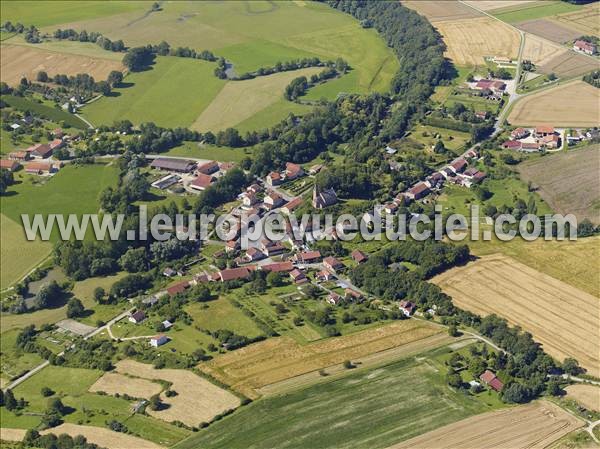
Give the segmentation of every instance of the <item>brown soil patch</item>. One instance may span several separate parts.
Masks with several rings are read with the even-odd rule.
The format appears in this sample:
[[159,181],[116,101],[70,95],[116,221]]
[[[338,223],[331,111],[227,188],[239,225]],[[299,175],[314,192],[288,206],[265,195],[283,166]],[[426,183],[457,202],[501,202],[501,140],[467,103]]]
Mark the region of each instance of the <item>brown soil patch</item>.
[[93,76],[95,80],[106,80],[112,70],[124,70],[123,65],[118,61],[43,50],[21,45],[1,45],[0,79],[10,85],[16,85],[24,77],[35,81],[38,71],[46,71],[50,77],[59,74],[74,75],[82,73],[86,73]]
[[149,379],[156,380],[160,379],[173,383],[170,389],[178,392],[176,396],[170,398],[161,393],[162,402],[168,405],[168,408],[157,411],[146,409],[147,413],[154,417],[170,422],[177,420],[191,426],[197,426],[203,422],[209,422],[217,415],[227,410],[236,408],[241,404],[238,397],[189,371],[178,369],[155,369],[152,365],[140,363],[132,360],[122,360],[117,363],[115,371]]
[[516,102],[508,118],[509,124],[521,126],[534,126],[540,124],[550,124],[554,126],[575,127],[586,127],[597,126],[600,121],[600,90],[582,81],[576,81],[571,83],[565,84],[530,95]]
[[583,422],[569,414],[559,407],[547,401],[537,401],[534,403],[477,415],[443,427],[393,446],[388,449],[463,449],[484,448],[507,449],[542,449],[572,431],[582,426]]
[[114,431],[106,428],[78,425],[68,423],[64,423],[56,427],[39,432],[44,435],[52,433],[57,436],[64,433],[74,437],[78,435],[82,435],[90,442],[109,449],[161,449],[164,447],[141,438]]
[[455,0],[445,1],[413,0],[411,1],[401,1],[402,5],[416,11],[421,15],[426,17],[430,21],[437,21],[456,20],[477,17],[481,17],[483,14]]
[[406,320],[340,337],[320,341],[301,346],[289,337],[274,338],[219,356],[208,362],[199,364],[200,369],[248,396],[254,398],[259,396],[257,390],[269,385],[281,382],[339,364],[346,360],[355,360],[388,350],[417,342],[442,332],[440,328],[429,323],[416,320]]
[[529,33],[535,34],[549,40],[559,43],[564,43],[575,39],[581,35],[581,33],[570,28],[565,27],[546,19],[536,19],[518,23],[517,27]]
[[539,71],[545,74],[554,73],[561,77],[570,77],[583,74],[595,69],[600,69],[600,62],[584,55],[576,53],[573,51],[568,51],[564,54],[559,54],[548,60],[544,64],[539,66]]
[[5,441],[13,441],[18,442],[22,441],[26,434],[26,430],[22,429],[6,428],[0,428],[0,440]]
[[600,165],[600,145],[594,145],[587,148],[553,154],[540,159],[533,160],[519,165],[518,169],[524,180],[532,182],[542,197],[555,212],[562,214],[574,214],[579,222],[586,218],[590,220],[596,225],[600,225],[600,177],[597,172]]
[[536,65],[538,66],[546,64],[554,58],[563,58],[568,51],[567,49],[553,42],[532,34],[527,34],[523,54],[523,59],[532,61]]
[[495,314],[507,319],[511,324],[519,326],[533,335],[534,339],[542,344],[545,351],[560,361],[568,357],[573,357],[594,376],[600,375],[600,302],[595,297],[524,265],[506,256],[496,255],[483,257],[476,262],[450,270],[434,278],[433,282],[440,286],[444,292],[450,295],[457,306],[481,315]]
[[568,397],[573,399],[588,409],[593,411],[600,412],[600,387],[588,384],[568,385],[565,390],[567,391]]
[[437,28],[448,48],[445,55],[458,65],[483,65],[486,57],[504,57],[513,59],[517,57],[520,44],[520,34],[510,26],[489,17],[480,17],[468,19],[438,22],[434,21],[433,25]]
[[149,398],[153,395],[161,392],[162,388],[160,384],[144,379],[136,378],[116,373],[106,373],[93,384],[88,391],[93,392],[104,392],[111,395],[120,394],[126,394],[135,398]]

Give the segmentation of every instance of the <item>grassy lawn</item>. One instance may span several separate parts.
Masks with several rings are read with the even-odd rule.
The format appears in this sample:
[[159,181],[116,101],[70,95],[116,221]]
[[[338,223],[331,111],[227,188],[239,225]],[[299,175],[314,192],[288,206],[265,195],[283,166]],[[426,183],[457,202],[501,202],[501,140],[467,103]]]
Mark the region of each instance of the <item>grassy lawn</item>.
[[16,341],[19,331],[15,329],[1,334],[0,343],[1,356],[0,371],[2,378],[8,380],[40,364],[42,360],[40,356],[34,353],[26,353],[16,348]]
[[73,296],[80,299],[86,309],[91,311],[92,313],[77,320],[86,324],[94,326],[100,321],[106,322],[124,310],[129,307],[128,303],[108,304],[98,304],[93,298],[93,293],[96,287],[101,287],[108,292],[114,283],[126,275],[125,271],[114,275],[103,277],[94,277],[81,281],[75,282],[72,292]]
[[26,42],[21,35],[16,35],[5,43],[13,45],[21,45],[42,50],[83,56],[118,61],[122,61],[124,53],[108,51],[103,49],[95,43],[64,40],[58,40],[46,41],[34,44]]
[[[433,136],[440,135],[445,147],[452,151],[462,149],[467,141],[470,141],[471,137],[469,133],[442,128],[435,127],[428,125],[419,124],[414,129],[410,137],[414,140],[424,145],[429,149],[438,140]],[[428,136],[422,136],[425,131]]]
[[282,98],[246,119],[235,125],[236,130],[237,128],[241,133],[249,131],[259,130],[274,126],[287,117],[291,113],[297,116],[301,116],[309,112],[312,108],[311,106],[288,101]]
[[82,129],[89,128],[84,122],[74,115],[63,110],[46,104],[41,104],[33,101],[29,98],[23,97],[18,97],[11,95],[3,95],[2,100],[6,102],[9,106],[24,112],[29,111],[46,119],[56,122],[63,122],[75,128]]
[[312,447],[358,447],[383,448],[469,416],[496,408],[472,396],[459,393],[448,387],[444,382],[445,368],[435,357],[449,350],[443,350],[424,354],[417,358],[411,358],[372,370],[358,371],[342,378],[312,386],[302,390],[257,401],[177,445],[178,449],[205,448],[285,447],[289,448],[304,447],[308,444]]
[[561,1],[543,1],[510,8],[502,9],[496,12],[492,12],[493,15],[504,22],[513,23],[536,19],[576,11],[582,7]]
[[200,159],[215,160],[222,162],[239,162],[246,157],[251,157],[253,152],[253,148],[240,148],[220,147],[207,144],[199,146],[197,142],[183,142],[185,143],[170,150],[164,154],[168,156],[187,157]]
[[229,329],[237,334],[252,338],[263,334],[254,322],[239,309],[232,305],[230,301],[223,296],[218,299],[204,303],[192,303],[185,307],[185,311],[193,318],[194,324],[204,329],[215,331],[221,329]]
[[226,83],[213,75],[214,64],[196,59],[169,57],[158,57],[155,64],[149,70],[130,74],[124,80],[125,87],[114,89],[113,93],[83,108],[82,114],[95,125],[104,124],[112,124],[115,120],[128,119],[137,124],[151,121],[160,126],[170,127],[187,126],[191,125],[199,115],[212,101]]
[[125,12],[142,12],[149,9],[152,2],[146,1],[133,2],[127,1],[116,1],[108,3],[104,1],[87,1],[83,4],[65,0],[48,2],[30,1],[2,2],[0,12],[4,21],[20,22],[29,25],[34,25],[38,27],[42,27],[64,23],[112,15]]

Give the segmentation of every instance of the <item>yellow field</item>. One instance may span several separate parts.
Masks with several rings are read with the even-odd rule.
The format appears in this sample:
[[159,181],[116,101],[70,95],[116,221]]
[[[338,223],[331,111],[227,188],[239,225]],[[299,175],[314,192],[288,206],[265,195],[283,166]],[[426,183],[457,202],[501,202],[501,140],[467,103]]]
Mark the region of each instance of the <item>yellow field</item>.
[[484,257],[473,263],[450,270],[434,278],[433,281],[452,297],[457,306],[481,315],[495,314],[531,333],[536,341],[540,342],[546,352],[560,361],[573,356],[591,375],[600,376],[600,302],[593,296],[528,267],[506,256],[497,255]]
[[448,21],[433,22],[433,26],[437,28],[448,48],[445,55],[458,65],[464,66],[481,65],[485,63],[485,58],[494,56],[512,58],[517,58],[520,42],[520,35],[515,29],[501,22],[488,17],[476,18]]
[[146,410],[149,415],[170,422],[178,420],[190,426],[197,426],[203,422],[209,422],[217,415],[227,410],[237,408],[240,404],[240,400],[236,396],[189,371],[178,369],[155,369],[152,365],[140,363],[132,360],[121,360],[116,365],[117,372],[154,380],[162,379],[172,383],[171,390],[178,392],[176,396],[170,398],[161,393],[161,399],[163,403],[168,404],[167,408],[158,411]]
[[[198,366],[203,371],[250,397],[255,398],[259,396],[259,390],[264,389],[264,393],[279,391],[287,380],[311,373],[318,376],[317,371],[328,367],[328,371],[335,365],[342,364],[344,360],[355,360],[395,348],[399,349],[412,343],[423,341],[425,346],[434,344],[425,339],[443,332],[442,328],[424,321],[410,320],[392,323],[388,325],[366,330],[349,335],[320,341],[301,346],[293,339],[285,337],[269,339],[215,358]],[[278,383],[276,387],[264,388]],[[311,379],[302,379],[301,383]],[[410,350],[416,349],[411,345]],[[442,344],[445,340],[436,343]]]
[[579,10],[569,13],[559,15],[551,18],[560,24],[580,31],[582,34],[593,35],[600,37],[600,4],[596,2],[585,6]]
[[485,448],[510,449],[542,449],[563,436],[582,426],[583,422],[552,403],[541,400],[534,403],[482,414],[474,416],[429,432],[391,447],[389,449],[425,448],[430,449],[462,449]]
[[26,430],[24,429],[2,428],[0,428],[0,441],[14,441],[18,442],[22,441],[26,434]]
[[73,75],[81,73],[86,73],[92,76],[98,81],[107,79],[109,73],[113,70],[123,70],[124,68],[121,62],[113,60],[37,49],[28,46],[4,44],[0,49],[1,54],[0,75],[1,80],[11,85],[15,85],[24,77],[35,81],[38,71],[46,71],[50,77],[59,74]]
[[526,36],[523,54],[523,59],[532,61],[535,65],[542,65],[547,63],[556,57],[563,55],[569,51],[560,45],[540,37],[533,34],[527,33]]
[[105,428],[64,423],[56,427],[39,432],[43,435],[51,433],[57,436],[64,433],[74,437],[78,435],[83,435],[89,442],[108,449],[161,449],[164,447],[141,438],[110,430],[111,429]]
[[467,18],[483,16],[482,14],[474,9],[454,0],[414,0],[406,1],[402,0],[400,4],[416,11],[421,15],[426,17],[430,22],[446,20],[457,20]]
[[111,395],[120,394],[126,394],[134,398],[143,398],[147,399],[156,394],[160,393],[162,389],[161,385],[146,379],[137,378],[115,373],[106,373],[95,382],[89,389],[90,392],[104,392]]
[[538,124],[550,124],[557,126],[590,127],[600,124],[600,89],[595,88],[587,83],[578,80],[530,95],[518,101],[507,118],[511,125],[520,126],[534,126]]
[[235,126],[279,101],[283,99],[283,93],[286,86],[295,78],[302,76],[308,77],[323,70],[322,68],[316,67],[287,72],[282,72],[267,76],[258,77],[250,80],[228,82],[192,125],[192,129],[205,131],[209,130],[216,131]]
[[575,400],[588,409],[593,411],[600,412],[600,387],[588,384],[576,384],[574,385],[570,385],[565,388],[567,392],[567,397]]

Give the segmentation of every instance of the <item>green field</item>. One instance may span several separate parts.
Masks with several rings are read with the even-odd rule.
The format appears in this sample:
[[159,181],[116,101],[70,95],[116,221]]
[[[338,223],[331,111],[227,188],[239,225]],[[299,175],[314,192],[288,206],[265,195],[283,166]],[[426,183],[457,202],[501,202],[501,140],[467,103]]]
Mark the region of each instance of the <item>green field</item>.
[[522,6],[512,7],[500,9],[492,12],[495,17],[505,22],[511,23],[515,23],[529,20],[533,20],[555,15],[576,11],[582,7],[580,6],[561,1],[543,1],[529,4],[526,3]]
[[136,11],[140,13],[150,9],[151,1],[114,1],[108,2],[91,0],[86,2],[60,1],[55,0],[51,2],[29,1],[5,1],[1,3],[0,11],[3,21],[21,22],[26,25],[33,25],[40,27],[112,15],[120,13]]
[[288,101],[282,98],[281,99],[263,109],[255,114],[251,117],[239,123],[234,127],[242,133],[248,131],[260,130],[275,125],[285,118],[291,113],[297,116],[303,115],[309,112],[313,108],[310,106]]
[[[66,166],[58,173],[49,179],[17,172],[15,176],[17,183],[9,187],[8,191],[0,200],[3,218],[2,225],[2,265],[0,269],[3,289],[16,281],[28,271],[50,254],[51,246],[48,242],[27,242],[22,229],[21,214],[43,214],[72,214],[94,213],[98,211],[98,196],[104,188],[117,183],[117,168],[112,166],[97,164],[78,167],[74,166]],[[55,241],[59,235],[56,229],[51,236]],[[17,255],[14,263],[4,263]]]
[[42,363],[42,360],[40,356],[34,353],[26,353],[16,348],[16,339],[19,332],[20,331],[14,330],[2,333],[0,340],[1,359],[0,368],[0,373],[3,379],[10,379],[16,377],[25,371],[30,369]]
[[29,111],[46,119],[56,122],[63,122],[75,128],[81,129],[85,129],[88,127],[84,122],[74,115],[67,112],[61,109],[46,105],[34,102],[27,98],[8,95],[3,95],[2,100],[6,102],[9,106],[24,112]]
[[252,338],[261,335],[262,333],[255,323],[238,308],[234,307],[226,298],[222,297],[218,299],[204,303],[192,303],[185,307],[185,311],[193,318],[194,324],[204,329],[215,331],[221,329],[228,329],[238,334]]
[[440,358],[449,349],[444,349],[371,370],[358,371],[342,378],[312,386],[305,389],[280,396],[262,399],[242,409],[177,445],[178,449],[272,447],[282,448],[321,447],[356,447],[383,448],[469,416],[498,407],[497,401],[487,405],[485,400],[459,393],[447,387],[444,380],[445,368]]
[[201,159],[216,160],[222,162],[239,162],[246,157],[251,157],[253,152],[252,148],[241,148],[219,147],[218,146],[205,144],[200,146],[195,142],[183,142],[185,143],[170,150],[163,154],[170,156],[187,157]]
[[117,61],[121,61],[123,58],[123,53],[108,51],[103,49],[95,43],[64,40],[58,40],[46,41],[38,43],[27,43],[21,35],[16,35],[5,43],[13,45],[20,45],[42,50],[77,55],[103,59],[108,59]]
[[151,121],[161,126],[169,127],[190,126],[202,111],[207,107],[226,83],[213,75],[214,64],[204,61],[186,58],[166,57],[158,57],[155,64],[149,70],[128,75],[124,80],[125,87],[115,89],[112,94],[83,108],[82,114],[95,125],[102,124],[112,124],[115,120],[128,119],[137,124]]

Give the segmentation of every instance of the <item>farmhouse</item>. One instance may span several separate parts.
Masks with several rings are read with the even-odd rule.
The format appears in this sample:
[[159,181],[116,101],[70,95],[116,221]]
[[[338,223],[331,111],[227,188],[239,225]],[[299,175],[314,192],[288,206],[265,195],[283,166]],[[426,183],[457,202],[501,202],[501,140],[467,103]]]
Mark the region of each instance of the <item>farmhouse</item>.
[[250,270],[246,267],[241,267],[237,268],[226,269],[222,270],[217,273],[217,279],[221,281],[221,282],[225,282],[234,280],[247,279],[250,275]]
[[337,196],[333,188],[326,189],[321,191],[315,186],[313,190],[312,206],[316,209],[322,209],[337,204],[338,200]]
[[416,308],[416,305],[410,301],[404,300],[399,302],[399,307],[400,311],[407,317],[411,317],[414,312]]
[[32,156],[36,158],[40,158],[44,159],[50,157],[52,154],[53,150],[50,146],[49,144],[37,144],[25,150],[30,153],[31,153]]
[[291,200],[282,207],[281,211],[287,214],[290,214],[298,207],[303,203],[303,199],[300,197],[296,197]]
[[292,280],[293,280],[295,284],[303,284],[308,282],[309,281],[304,272],[300,270],[297,267],[290,272],[290,276]]
[[302,167],[300,165],[289,162],[287,162],[286,165],[285,174],[285,178],[288,180],[293,180],[304,175],[304,171]]
[[522,142],[517,140],[508,140],[510,141],[505,141],[501,146],[505,149],[520,150],[522,146]]
[[197,190],[202,191],[209,187],[215,180],[213,176],[206,174],[199,173],[195,179],[190,182],[190,188]]
[[272,172],[267,175],[266,180],[266,184],[271,187],[277,186],[281,184],[282,179],[280,173],[276,172]]
[[528,143],[530,142],[522,142],[521,144],[520,151],[525,152],[536,152],[540,150],[540,143],[536,142]]
[[417,200],[422,198],[426,196],[429,192],[429,187],[423,182],[419,182],[414,186],[406,192],[405,196],[411,200]]
[[173,326],[173,323],[168,320],[165,320],[161,322],[163,329],[167,330]]
[[174,296],[183,292],[190,287],[189,281],[183,281],[178,283],[177,283],[167,288],[167,292],[170,296]]
[[135,324],[138,324],[142,322],[146,319],[146,316],[144,312],[140,310],[141,311],[135,311],[137,312],[131,314],[128,319],[130,323],[131,322]]
[[219,164],[215,161],[211,161],[206,163],[200,164],[198,165],[197,170],[200,173],[206,175],[210,175],[215,173],[215,172],[219,171]]
[[593,55],[595,54],[597,50],[596,45],[592,44],[592,43],[581,40],[577,40],[574,44],[573,46],[573,50],[584,53],[589,55]]
[[321,259],[321,255],[320,251],[317,250],[313,251],[303,252],[296,255],[295,258],[297,262],[306,264],[307,263],[315,263],[319,261]]
[[12,152],[8,154],[8,159],[12,160],[21,161],[26,161],[31,159],[31,157],[30,152],[26,151],[15,151],[17,152]]
[[287,272],[291,271],[295,268],[294,267],[291,261],[287,261],[283,262],[279,262],[268,264],[262,265],[261,268],[263,271],[274,272]]
[[161,190],[163,190],[180,181],[181,178],[177,175],[173,174],[169,174],[169,175],[163,177],[152,183],[151,186]]
[[547,136],[552,135],[556,132],[555,131],[554,127],[545,125],[537,125],[535,129],[535,136],[539,138],[540,138]]
[[329,256],[323,260],[323,266],[330,271],[335,272],[344,268],[344,265],[338,260],[335,257]]
[[323,282],[324,281],[328,281],[334,278],[334,274],[329,271],[330,270],[324,269],[316,273],[315,278],[319,281]]
[[64,144],[63,140],[59,138],[58,138],[56,139],[55,139],[48,144],[51,150],[57,149],[61,148]]
[[30,162],[25,165],[25,170],[27,173],[40,175],[46,173],[50,174],[54,173],[58,170],[57,166],[50,163],[40,162]]
[[495,93],[503,92],[506,88],[506,84],[504,82],[497,80],[481,79],[475,83],[474,88],[477,90],[489,90]]
[[155,158],[151,164],[151,168],[161,170],[171,171],[183,173],[189,173],[195,168],[196,164],[195,162],[189,160],[173,158]]
[[554,134],[543,137],[540,142],[547,148],[555,149],[559,147],[561,144],[561,139],[558,135]]
[[345,291],[345,298],[351,300],[360,301],[363,297],[363,295],[359,292],[355,290],[350,288],[346,288]]
[[359,264],[363,263],[363,262],[367,261],[368,257],[366,254],[361,251],[357,249],[352,251],[351,256],[353,260]]
[[279,254],[285,251],[286,248],[283,246],[278,242],[276,242],[265,239],[261,243],[261,247],[264,253],[269,257]]
[[157,335],[159,336],[155,336],[150,339],[150,345],[154,347],[158,347],[168,342],[168,337],[164,335]]
[[485,177],[487,175],[483,172],[482,172],[475,168],[469,168],[463,173],[463,177],[466,178],[472,182],[477,183],[481,182]]
[[226,242],[225,248],[225,252],[227,253],[234,252],[240,249],[241,245],[241,243],[237,240],[233,239]]
[[265,254],[257,248],[254,247],[250,248],[246,251],[246,260],[250,262],[260,260],[265,258]]
[[330,292],[327,298],[327,302],[333,305],[337,305],[341,303],[343,299],[340,295],[334,292]]
[[486,370],[485,372],[481,374],[479,378],[484,383],[496,391],[500,392],[501,391],[503,387],[503,383],[499,380],[493,372],[489,370]]
[[277,208],[284,204],[284,200],[280,195],[275,192],[270,192],[269,194],[265,196],[264,200],[264,204],[267,209],[272,210]]
[[9,172],[13,172],[19,168],[20,166],[19,162],[15,160],[1,159],[0,162],[0,169],[8,170]]
[[525,138],[529,136],[529,132],[527,129],[521,128],[517,128],[511,132],[511,140],[516,140],[520,139]]
[[465,159],[460,158],[450,163],[449,168],[455,173],[459,173],[463,171],[466,167],[467,163]]

